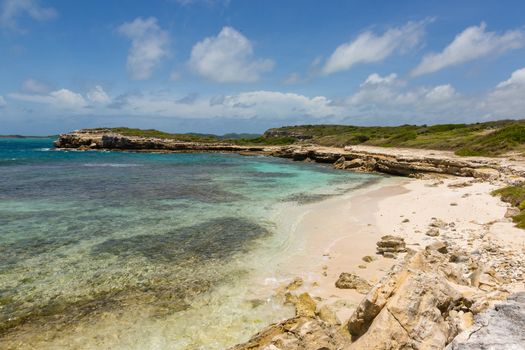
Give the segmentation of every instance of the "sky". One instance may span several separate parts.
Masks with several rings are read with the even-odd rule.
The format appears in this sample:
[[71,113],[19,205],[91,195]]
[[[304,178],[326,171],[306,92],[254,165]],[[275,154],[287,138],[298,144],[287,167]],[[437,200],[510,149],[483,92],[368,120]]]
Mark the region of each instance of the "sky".
[[231,132],[263,132],[266,128],[297,124],[320,124],[385,125],[454,123],[525,118],[525,0],[457,0],[426,1],[412,0],[382,1],[294,0],[0,0],[0,134],[47,135],[89,127],[122,126],[157,129],[174,132],[197,132],[221,134]]

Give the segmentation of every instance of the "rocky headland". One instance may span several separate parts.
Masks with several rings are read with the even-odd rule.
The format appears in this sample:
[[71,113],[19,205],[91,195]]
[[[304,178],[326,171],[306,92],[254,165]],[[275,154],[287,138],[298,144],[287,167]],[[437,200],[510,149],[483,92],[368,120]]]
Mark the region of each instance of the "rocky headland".
[[[410,183],[408,194],[403,194],[378,208],[379,215],[388,217],[389,227],[377,226],[384,234],[376,239],[376,254],[363,256],[359,266],[346,266],[347,271],[327,272],[328,266],[322,266],[323,283],[330,283],[334,288],[362,295],[359,302],[349,307],[343,298],[332,298],[328,292],[321,297],[303,285],[303,280],[298,278],[277,293],[282,295],[283,301],[295,307],[296,314],[293,318],[268,326],[245,343],[234,346],[233,350],[266,350],[405,349],[525,349],[524,327],[525,231],[514,228],[509,215],[515,208],[492,197],[489,192],[500,187],[525,183],[525,159],[519,155],[495,158],[483,157],[460,157],[446,151],[356,146],[341,148],[325,147],[303,143],[279,146],[253,145],[246,146],[221,142],[192,142],[123,135],[103,130],[82,130],[61,135],[54,145],[59,148],[83,150],[111,150],[157,152],[234,152],[244,154],[260,154],[291,159],[331,164],[338,169],[366,172],[376,172],[418,178],[418,184]],[[380,280],[367,280],[354,271],[371,269],[379,258],[388,267]],[[339,305],[351,310],[342,320]]]

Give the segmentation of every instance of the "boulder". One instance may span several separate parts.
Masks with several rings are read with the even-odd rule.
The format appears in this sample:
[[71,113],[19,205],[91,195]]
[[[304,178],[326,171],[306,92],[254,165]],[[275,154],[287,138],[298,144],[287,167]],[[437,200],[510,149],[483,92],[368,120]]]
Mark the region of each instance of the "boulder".
[[406,252],[406,243],[402,237],[390,235],[388,235],[381,237],[381,240],[376,243],[377,247],[377,253],[386,256],[391,256],[401,252]]
[[372,286],[367,281],[360,277],[354,274],[350,273],[346,273],[342,272],[339,277],[335,284],[336,287],[342,289],[356,289],[359,293],[366,294],[370,290]]

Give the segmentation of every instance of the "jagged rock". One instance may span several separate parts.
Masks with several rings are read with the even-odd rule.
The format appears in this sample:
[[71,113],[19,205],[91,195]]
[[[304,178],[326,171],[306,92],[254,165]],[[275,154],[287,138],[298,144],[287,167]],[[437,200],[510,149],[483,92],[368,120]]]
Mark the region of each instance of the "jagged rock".
[[327,349],[332,350],[341,349],[343,345],[348,342],[335,326],[316,318],[302,317],[296,317],[267,327],[249,340],[248,342],[234,346],[229,350],[316,350]]
[[460,334],[446,347],[446,350],[476,350],[480,349],[495,350],[521,350],[525,349],[525,293],[523,292],[510,296],[507,301],[497,304],[492,308],[478,315],[475,319],[475,324],[471,327]]
[[342,289],[356,289],[360,293],[365,294],[369,291],[372,286],[364,279],[354,274],[342,272],[335,284],[336,287]]
[[395,257],[395,253],[406,252],[406,244],[403,238],[398,236],[388,235],[381,237],[381,240],[376,243],[377,249],[378,254],[382,254],[386,257],[391,257],[389,256]]
[[441,349],[452,340],[457,333],[464,327],[463,318],[456,313],[449,313],[461,306],[463,302],[462,294],[454,288],[440,270],[436,268],[436,264],[447,264],[448,257],[432,250],[424,250],[408,258],[404,265],[398,266],[368,293],[347,323],[347,327],[355,342],[350,345],[345,349],[365,349],[369,350],[380,349]]
[[308,293],[303,293],[298,296],[287,292],[286,297],[286,301],[294,305],[296,312],[296,317],[315,317],[316,307],[317,305],[315,301]]

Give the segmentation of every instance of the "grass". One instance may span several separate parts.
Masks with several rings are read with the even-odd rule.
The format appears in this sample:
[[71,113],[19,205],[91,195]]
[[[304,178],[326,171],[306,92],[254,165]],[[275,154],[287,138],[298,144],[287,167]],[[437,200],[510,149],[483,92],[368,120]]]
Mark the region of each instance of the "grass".
[[114,128],[98,128],[93,130],[106,130],[126,136],[134,136],[152,138],[168,139],[191,142],[203,142],[201,143],[212,142],[225,143],[243,145],[281,145],[290,144],[296,142],[295,138],[289,137],[262,137],[261,135],[253,134],[238,134],[232,133],[221,136],[209,134],[187,133],[169,133],[153,129],[142,129],[122,127],[116,127]]
[[493,195],[501,196],[502,200],[509,203],[513,206],[520,208],[520,213],[514,216],[513,220],[516,224],[517,227],[525,229],[525,183],[520,185],[514,186],[510,186],[499,189],[492,192]]
[[271,129],[264,134],[268,136],[277,131],[282,135],[284,131],[292,135],[301,135],[310,137],[309,142],[326,146],[335,146],[340,147],[360,144],[387,147],[404,147],[454,151],[457,155],[466,156],[497,156],[509,152],[525,153],[525,120],[503,120],[490,122],[470,124],[445,124],[428,126],[424,125],[404,125],[392,127],[366,127],[335,125],[309,125],[293,126]]

